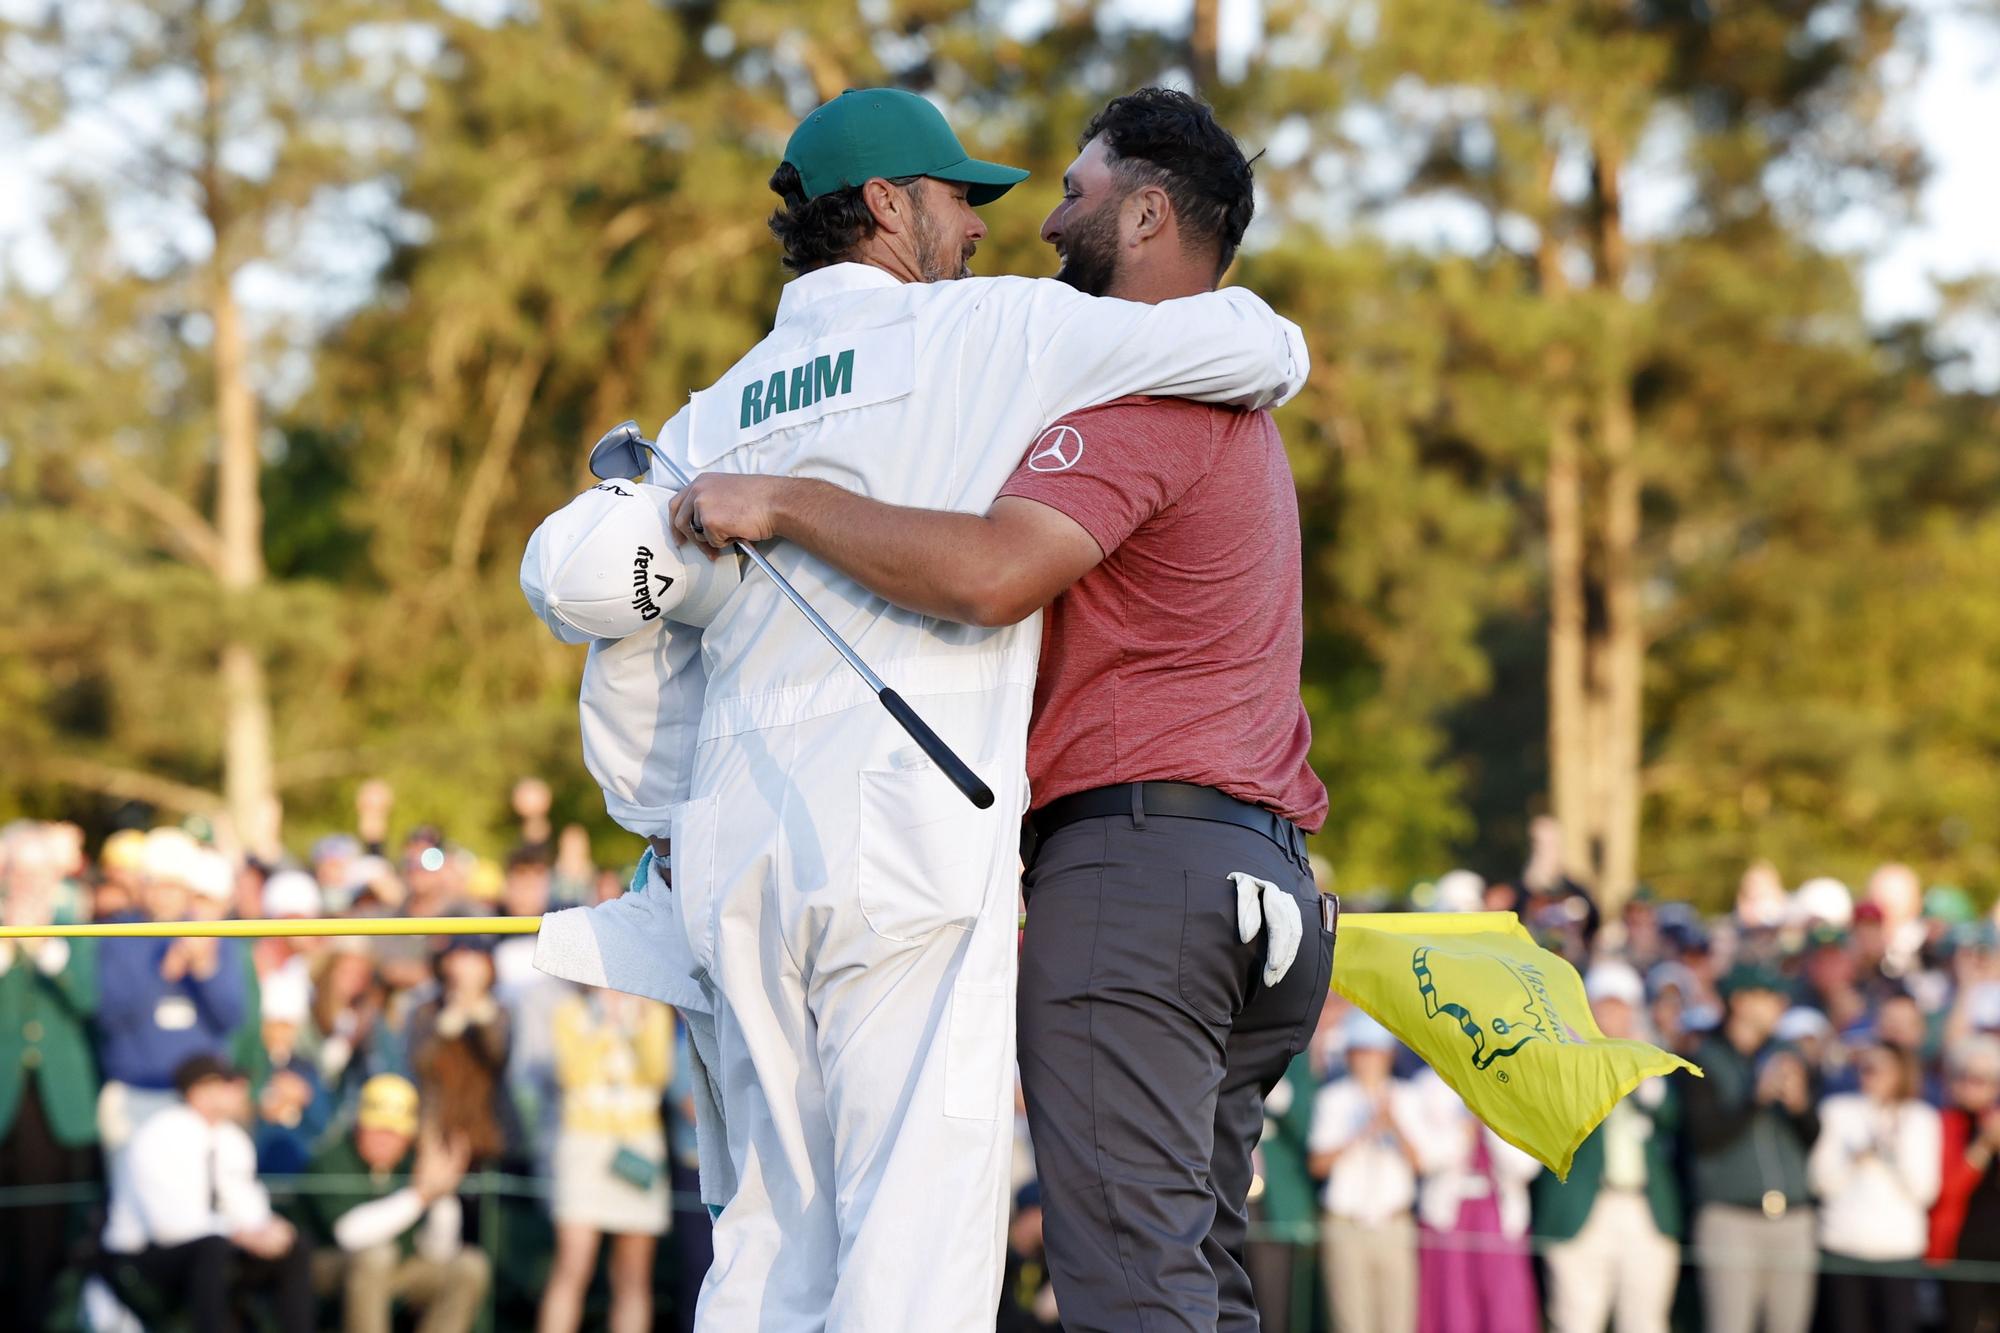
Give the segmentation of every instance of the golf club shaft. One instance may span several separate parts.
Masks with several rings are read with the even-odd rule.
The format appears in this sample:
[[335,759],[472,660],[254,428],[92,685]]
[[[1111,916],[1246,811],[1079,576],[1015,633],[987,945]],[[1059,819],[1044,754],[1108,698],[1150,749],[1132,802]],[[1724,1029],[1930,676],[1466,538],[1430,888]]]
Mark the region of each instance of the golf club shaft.
[[[886,710],[976,808],[987,809],[995,802],[992,791],[897,692],[889,687],[753,544],[739,539],[731,543],[768,577],[780,592],[873,690]],[[690,477],[663,451],[635,430],[634,437],[675,479],[684,490],[690,484]]]

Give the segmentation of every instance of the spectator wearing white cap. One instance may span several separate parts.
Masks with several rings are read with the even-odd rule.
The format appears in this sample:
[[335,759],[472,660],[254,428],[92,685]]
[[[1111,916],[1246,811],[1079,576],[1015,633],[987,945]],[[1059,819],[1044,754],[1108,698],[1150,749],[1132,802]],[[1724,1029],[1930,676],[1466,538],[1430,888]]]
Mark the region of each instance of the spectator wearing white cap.
[[[324,912],[324,898],[318,882],[309,874],[296,870],[281,870],[265,879],[259,899],[257,915],[269,920],[307,919],[321,917]],[[309,984],[310,958],[321,951],[326,941],[320,938],[275,936],[256,941],[251,949],[259,984],[267,987],[280,972],[294,974],[302,984]]]
[[1417,1316],[1417,1238],[1413,1212],[1417,1189],[1420,1112],[1410,1085],[1392,1076],[1397,1040],[1378,1023],[1356,1010],[1345,1023],[1347,1074],[1322,1087],[1315,1100],[1308,1142],[1310,1170],[1324,1179],[1321,1260],[1337,1333],[1414,1333]]
[[[200,847],[191,866],[189,917],[197,921],[222,921],[236,914],[239,907],[254,917],[261,906],[262,871],[242,865],[214,848]],[[261,978],[253,941],[227,940],[222,955],[232,959],[242,978],[243,1011],[229,1032],[223,1055],[255,1084],[261,1084],[269,1072],[261,1037]],[[245,895],[246,878],[255,880],[255,892]]]
[[1450,871],[1438,878],[1434,887],[1434,909],[1443,912],[1475,912],[1483,909],[1486,884],[1484,877],[1473,871],[1461,868]]
[[[1619,1103],[1578,1149],[1566,1184],[1545,1171],[1533,1188],[1535,1232],[1548,1241],[1549,1316],[1552,1333],[1596,1333],[1613,1326],[1620,1333],[1664,1333],[1678,1278],[1683,1205],[1674,1166],[1680,1107],[1669,1081],[1652,1077]],[[1599,1026],[1609,1038],[1643,1039],[1644,987],[1638,972],[1624,961],[1608,960],[1593,965],[1585,979],[1586,993]]]
[[262,916],[273,919],[318,917],[324,909],[322,891],[314,877],[301,871],[285,870],[272,875],[264,884],[261,899]]
[[301,1050],[301,1038],[310,1026],[310,977],[303,970],[285,969],[274,973],[263,985],[261,1000],[261,1039],[269,1073],[257,1100],[253,1134],[259,1173],[284,1175],[297,1174],[307,1169],[314,1146],[331,1119],[332,1103],[313,1061]]
[[1806,880],[1791,897],[1790,908],[1793,923],[1809,927],[1816,923],[1844,929],[1852,925],[1854,914],[1854,899],[1848,887],[1838,879],[1822,876]]
[[[99,1106],[100,1131],[107,1151],[115,1156],[149,1114],[178,1102],[173,1072],[196,1054],[228,1058],[234,1034],[250,1015],[249,965],[239,940],[192,938],[107,938],[100,948],[98,1035],[100,1064],[106,1082]],[[226,903],[231,884],[227,864],[177,829],[157,829],[148,835],[144,865],[144,916],[125,918],[180,922],[193,916],[196,895]]]

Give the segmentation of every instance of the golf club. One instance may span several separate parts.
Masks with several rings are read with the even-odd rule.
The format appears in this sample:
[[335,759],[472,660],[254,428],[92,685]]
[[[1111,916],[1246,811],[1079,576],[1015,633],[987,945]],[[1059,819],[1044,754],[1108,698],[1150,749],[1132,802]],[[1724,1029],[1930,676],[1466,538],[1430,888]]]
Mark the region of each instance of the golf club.
[[[870,687],[886,710],[977,809],[987,809],[995,803],[992,791],[934,731],[894,689],[890,688],[751,543],[737,539],[731,544],[759,568]],[[691,478],[651,440],[645,437],[635,422],[627,421],[605,433],[593,448],[590,457],[592,472],[601,479],[630,478],[644,469],[641,449],[651,454],[684,489]]]

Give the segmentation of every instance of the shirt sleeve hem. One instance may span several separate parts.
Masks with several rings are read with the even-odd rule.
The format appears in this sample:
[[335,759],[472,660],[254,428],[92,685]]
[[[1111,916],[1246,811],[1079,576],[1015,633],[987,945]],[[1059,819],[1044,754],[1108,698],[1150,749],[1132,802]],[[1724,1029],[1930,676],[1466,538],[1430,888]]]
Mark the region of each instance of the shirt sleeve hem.
[[[998,498],[1019,498],[1045,506],[1078,524],[1095,541],[1103,555],[1108,556],[1120,545],[1116,523],[1106,516],[1096,513],[1087,505],[1063,503],[1055,493],[1043,493],[1028,477],[1017,476],[1006,483]],[[1057,488],[1049,487],[1049,492],[1055,492]]]

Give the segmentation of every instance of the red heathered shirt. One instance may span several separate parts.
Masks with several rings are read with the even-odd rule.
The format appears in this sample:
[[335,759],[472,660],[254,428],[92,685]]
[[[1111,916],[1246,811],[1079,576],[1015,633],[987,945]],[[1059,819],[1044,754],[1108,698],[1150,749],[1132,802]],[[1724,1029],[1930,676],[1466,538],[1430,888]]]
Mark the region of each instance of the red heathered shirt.
[[1047,611],[1027,758],[1034,808],[1085,789],[1137,781],[1176,781],[1214,787],[1317,831],[1329,807],[1325,789],[1307,763],[1311,728],[1298,691],[1303,640],[1300,533],[1296,495],[1281,439],[1270,416],[1180,400],[1131,397],[1071,414],[1044,431],[1001,492],[1053,507],[1090,532],[1106,558],[1061,595]]

